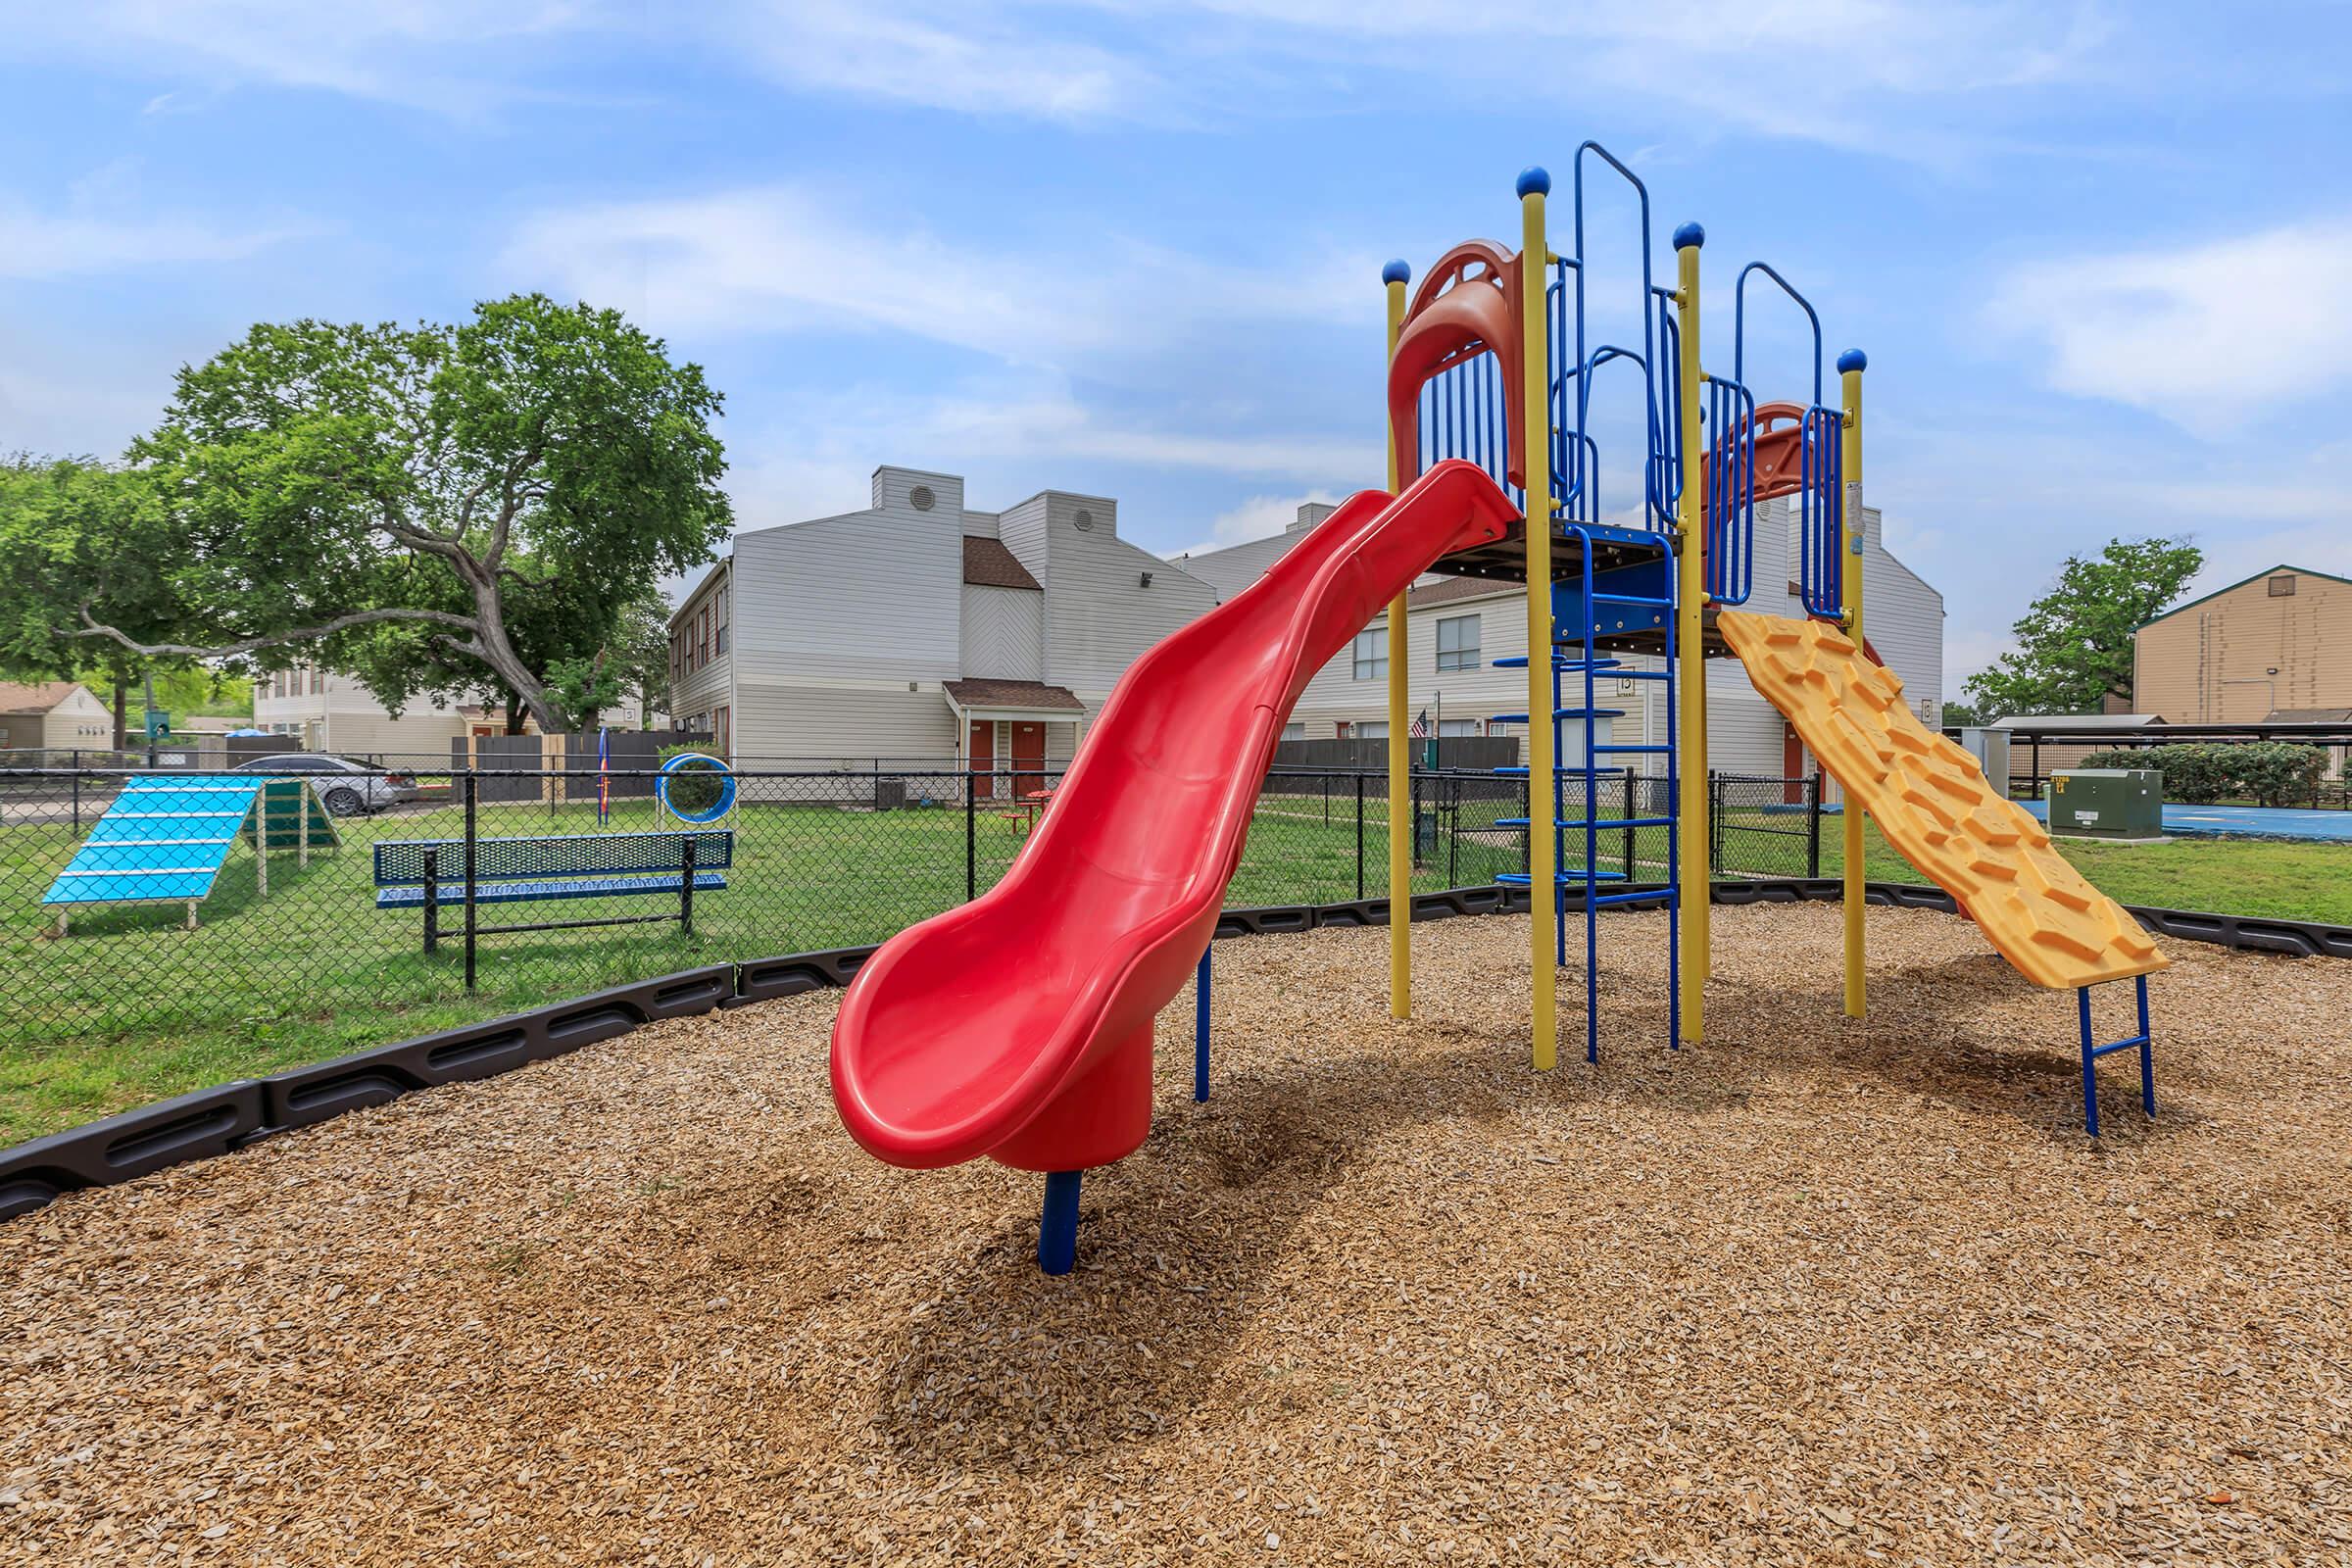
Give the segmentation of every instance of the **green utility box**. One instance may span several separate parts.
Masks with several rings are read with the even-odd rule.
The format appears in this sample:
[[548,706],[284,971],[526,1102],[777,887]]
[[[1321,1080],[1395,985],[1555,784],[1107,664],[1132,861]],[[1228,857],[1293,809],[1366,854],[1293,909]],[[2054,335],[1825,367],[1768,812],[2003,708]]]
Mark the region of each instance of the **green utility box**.
[[2152,769],[2073,769],[2052,773],[2049,800],[2049,829],[2054,833],[2121,840],[2155,840],[2161,838],[2162,773]]

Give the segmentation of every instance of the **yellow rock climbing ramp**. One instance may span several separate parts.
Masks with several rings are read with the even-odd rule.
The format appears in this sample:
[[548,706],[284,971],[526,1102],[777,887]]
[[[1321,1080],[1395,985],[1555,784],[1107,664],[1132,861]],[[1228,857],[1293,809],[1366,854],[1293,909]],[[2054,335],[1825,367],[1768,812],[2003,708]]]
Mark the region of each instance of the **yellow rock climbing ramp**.
[[2064,990],[2151,972],[2169,963],[2128,911],[2089,883],[2052,848],[2044,827],[1985,780],[1976,757],[1923,726],[1904,702],[1899,676],[1866,658],[1840,629],[1831,624],[1725,610],[1718,616],[1719,630],[1757,687],[1791,722],[1821,764],[1877,822],[1884,837],[1916,867],[1953,895],[2006,959],[2036,985]]

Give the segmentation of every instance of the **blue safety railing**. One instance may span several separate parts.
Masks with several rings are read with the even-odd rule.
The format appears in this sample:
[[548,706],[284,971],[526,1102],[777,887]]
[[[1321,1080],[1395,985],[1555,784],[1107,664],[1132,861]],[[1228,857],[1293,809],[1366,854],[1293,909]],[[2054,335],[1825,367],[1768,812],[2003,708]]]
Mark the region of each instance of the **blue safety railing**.
[[1755,470],[1753,395],[1737,381],[1709,375],[1705,378],[1705,415],[1708,443],[1703,494],[1705,587],[1712,602],[1724,605],[1744,604],[1752,593]]
[[[1755,260],[1740,270],[1735,288],[1734,381],[1744,387],[1750,385],[1744,367],[1744,289],[1751,274],[1762,273],[1805,314],[1812,339],[1812,390],[1802,416],[1799,491],[1794,503],[1799,520],[1798,578],[1801,603],[1809,614],[1833,616],[1841,613],[1844,530],[1841,463],[1841,414],[1824,404],[1824,350],[1819,316],[1808,300],[1769,264]],[[1738,433],[1752,459],[1754,437],[1752,397],[1748,423],[1734,427],[1717,424],[1717,430]]]
[[[1644,435],[1642,517],[1635,526],[1654,531],[1670,530],[1681,480],[1679,432],[1674,431],[1672,371],[1662,370],[1660,354],[1674,357],[1671,291],[1655,286],[1652,268],[1649,198],[1645,187],[1630,169],[1594,140],[1581,144],[1575,158],[1573,251],[1555,260],[1545,301],[1552,371],[1547,394],[1552,425],[1553,500],[1563,522],[1601,522],[1595,442],[1591,429],[1593,379],[1601,365],[1628,360],[1641,369]],[[1601,160],[1633,188],[1639,202],[1642,277],[1639,312],[1643,333],[1641,348],[1592,341],[1587,301],[1586,155]]]
[[1846,545],[1843,514],[1842,418],[1838,412],[1816,406],[1804,413],[1802,444],[1802,486],[1796,503],[1803,509],[1799,520],[1799,587],[1803,607],[1809,614],[1834,617],[1842,614]]
[[1436,462],[1458,458],[1475,464],[1517,501],[1523,502],[1523,488],[1509,482],[1508,427],[1511,416],[1499,360],[1492,350],[1481,346],[1426,381],[1420,393],[1419,471],[1426,472]]

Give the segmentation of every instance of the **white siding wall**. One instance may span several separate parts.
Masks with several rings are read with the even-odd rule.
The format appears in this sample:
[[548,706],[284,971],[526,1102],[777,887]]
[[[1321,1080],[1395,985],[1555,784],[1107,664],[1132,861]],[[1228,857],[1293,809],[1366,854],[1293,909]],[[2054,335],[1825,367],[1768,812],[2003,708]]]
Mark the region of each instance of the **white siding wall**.
[[1031,680],[1044,680],[1044,614],[1046,595],[1040,591],[970,584],[962,585],[961,671],[964,676]]
[[[1067,687],[1095,710],[1129,664],[1159,640],[1207,612],[1218,602],[1214,589],[1164,560],[1116,537],[1114,502],[1050,491],[1034,506],[1025,503],[1017,531],[1014,512],[1004,514],[1004,540],[1045,588],[1044,631],[1046,682]],[[1043,537],[1044,571],[1024,552],[1024,542]],[[1077,526],[1081,511],[1091,515],[1091,527]],[[1147,571],[1153,580],[1148,589],[1140,581]]]
[[[952,476],[886,467],[877,474],[878,505],[865,512],[743,534],[735,540],[732,645],[738,704],[749,709],[752,688],[804,680],[835,684],[870,679],[886,665],[902,691],[907,679],[926,685],[944,710],[936,685],[958,674],[962,515],[961,481]],[[738,749],[749,756],[768,751],[766,737],[739,728]],[[928,486],[937,498],[930,512],[916,511],[907,498],[916,485]]]
[[754,682],[747,680],[737,687],[735,716],[738,754],[756,758],[795,759],[880,758],[906,760],[950,760],[956,755],[956,723],[938,685],[926,683],[909,693],[906,682],[874,679],[853,682]]

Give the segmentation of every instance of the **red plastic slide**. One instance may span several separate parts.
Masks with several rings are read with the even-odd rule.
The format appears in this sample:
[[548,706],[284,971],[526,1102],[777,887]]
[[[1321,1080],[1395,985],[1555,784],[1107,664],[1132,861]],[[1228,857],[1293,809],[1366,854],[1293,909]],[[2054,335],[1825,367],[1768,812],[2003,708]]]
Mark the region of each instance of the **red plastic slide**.
[[1158,644],[1128,669],[1087,735],[1054,803],[1003,882],[970,903],[909,928],[883,945],[856,976],[837,1016],[830,1062],[835,1097],[847,1129],[865,1150],[897,1166],[933,1169],[986,1154],[1017,1169],[1065,1173],[1106,1163],[1136,1150],[1150,1131],[1152,1019],[1187,980],[1211,937],[1273,750],[1301,688],[1381,608],[1443,555],[1501,537],[1519,510],[1477,466],[1449,460],[1394,498],[1373,490],[1352,497],[1246,592]]

